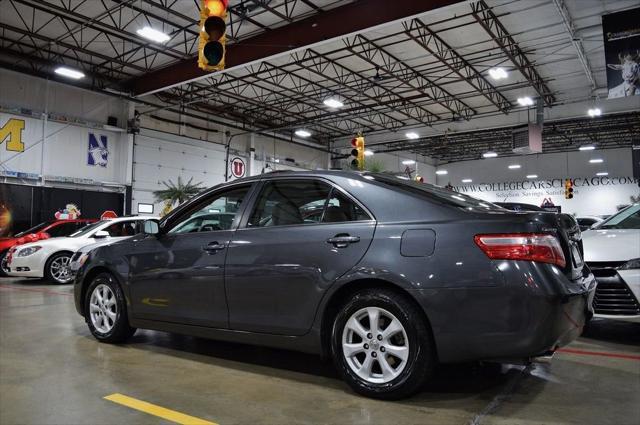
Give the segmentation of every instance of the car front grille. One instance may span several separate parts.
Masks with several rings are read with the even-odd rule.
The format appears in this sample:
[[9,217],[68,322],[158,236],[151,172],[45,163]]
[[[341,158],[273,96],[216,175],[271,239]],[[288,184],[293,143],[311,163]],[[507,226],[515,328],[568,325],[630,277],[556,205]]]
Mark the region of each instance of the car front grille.
[[600,263],[588,263],[597,281],[595,297],[593,303],[594,310],[596,314],[619,316],[640,315],[640,305],[632,292],[624,281],[617,272],[616,268],[625,262]]

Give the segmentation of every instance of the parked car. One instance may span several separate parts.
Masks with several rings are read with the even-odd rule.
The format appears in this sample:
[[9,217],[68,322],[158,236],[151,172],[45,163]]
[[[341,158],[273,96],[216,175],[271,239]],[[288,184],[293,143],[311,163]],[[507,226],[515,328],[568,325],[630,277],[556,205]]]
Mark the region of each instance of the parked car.
[[122,217],[95,222],[87,226],[67,237],[53,238],[25,244],[18,247],[12,247],[7,255],[6,271],[9,276],[15,277],[44,278],[49,281],[60,284],[68,283],[73,279],[69,269],[69,264],[71,257],[76,250],[97,240],[107,238],[114,240],[125,238],[134,235],[140,231],[140,224],[149,217]]
[[[97,340],[112,343],[126,341],[138,327],[331,355],[342,376],[357,392],[376,398],[396,399],[415,393],[429,376],[437,360],[446,363],[478,360],[527,359],[551,352],[577,338],[588,315],[595,286],[594,277],[582,266],[580,232],[574,220],[563,214],[510,212],[487,202],[427,184],[410,182],[389,175],[340,171],[282,172],[247,178],[214,187],[191,199],[158,222],[152,219],[144,223],[144,234],[92,250],[77,271],[74,288],[76,307]],[[234,218],[218,231],[183,232],[184,223],[213,208]],[[314,204],[325,210],[316,221],[304,217]]]
[[597,216],[579,216],[575,218],[580,227],[581,231],[585,231],[590,229],[594,226],[605,220]]
[[544,212],[547,211],[538,206],[531,204],[524,203],[506,202],[495,202],[494,204],[502,207],[509,210],[518,212],[523,211]]
[[97,221],[94,219],[74,219],[72,220],[54,220],[41,223],[25,231],[19,233],[12,237],[6,237],[0,238],[0,276],[6,276],[6,256],[10,248],[27,243],[33,242],[54,237],[60,237],[67,236],[77,231],[88,224]]
[[635,322],[640,322],[640,203],[636,203],[617,213],[598,225],[596,229],[590,230],[583,233],[585,260],[598,281],[594,302],[595,317]]

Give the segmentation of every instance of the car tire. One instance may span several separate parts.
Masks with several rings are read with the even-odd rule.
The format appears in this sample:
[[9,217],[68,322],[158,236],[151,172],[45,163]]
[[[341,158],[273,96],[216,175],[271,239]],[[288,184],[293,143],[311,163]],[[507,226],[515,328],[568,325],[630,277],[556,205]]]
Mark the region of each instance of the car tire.
[[58,284],[68,284],[72,282],[72,277],[69,273],[69,270],[65,275],[61,268],[64,267],[69,267],[71,258],[73,254],[69,252],[60,252],[53,255],[46,261],[44,271],[44,276],[47,281]]
[[[336,366],[345,381],[358,393],[369,397],[388,400],[394,400],[408,397],[419,391],[433,371],[436,363],[435,348],[428,323],[420,309],[407,297],[392,290],[371,288],[356,293],[341,309],[335,317],[332,333],[332,355]],[[370,317],[378,317],[377,325],[372,330]]]
[[84,304],[85,320],[93,336],[99,341],[107,343],[119,343],[124,342],[132,336],[136,332],[136,328],[130,327],[128,319],[127,304],[122,290],[120,286],[112,275],[108,273],[99,273],[92,281],[87,289]]
[[6,263],[6,257],[8,253],[8,250],[5,251],[0,253],[0,277],[8,277],[8,275],[5,271]]

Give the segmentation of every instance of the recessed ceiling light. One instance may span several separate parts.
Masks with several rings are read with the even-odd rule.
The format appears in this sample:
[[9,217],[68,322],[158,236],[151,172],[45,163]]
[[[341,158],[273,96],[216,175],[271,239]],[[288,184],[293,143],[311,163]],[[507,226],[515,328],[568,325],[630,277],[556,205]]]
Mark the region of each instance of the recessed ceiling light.
[[447,175],[448,173],[448,171],[446,170],[437,170],[436,173],[438,175]]
[[517,102],[522,106],[530,106],[534,103],[532,98],[528,96],[524,96],[526,97],[521,97],[517,99]]
[[534,179],[538,178],[538,175],[536,174],[530,174],[525,177],[529,179]]
[[56,68],[54,72],[60,75],[71,78],[75,79],[79,79],[84,78],[85,74],[79,71],[64,67],[60,67]]
[[472,181],[472,179],[470,179],[466,178],[468,179],[463,179],[461,180],[463,184],[464,183],[471,183]]
[[328,98],[323,101],[323,104],[331,108],[340,108],[344,106],[343,102],[335,98]]
[[593,158],[595,159],[590,159],[589,162],[592,163],[603,163],[603,159],[599,158]]
[[311,136],[311,134],[309,131],[302,129],[298,129],[300,130],[296,130],[295,133],[297,136],[305,138]]
[[499,155],[495,152],[493,152],[489,151],[491,152],[486,152],[482,154],[483,158],[494,158],[498,156]]
[[591,118],[592,117],[600,116],[602,113],[601,109],[597,108],[593,108],[588,110],[588,114]]
[[595,146],[591,145],[587,145],[583,146],[580,146],[579,149],[580,151],[584,151],[595,150]]
[[409,139],[418,139],[420,137],[419,134],[418,134],[414,132],[409,132],[404,135]]
[[402,163],[404,165],[412,165],[416,163],[416,161],[414,160],[403,160]]
[[364,153],[365,156],[372,156],[376,153],[374,151],[370,150],[365,150]]
[[508,75],[508,74],[504,68],[500,67],[495,67],[497,68],[492,68],[488,71],[491,78],[495,80],[507,79]]
[[507,167],[510,169],[520,169],[521,167],[521,165],[519,164],[512,164]]
[[146,25],[145,27],[136,31],[138,35],[145,38],[155,42],[162,43],[169,41],[171,37],[163,32],[152,28]]
[[607,172],[599,172],[595,174],[598,176],[608,176],[609,173]]

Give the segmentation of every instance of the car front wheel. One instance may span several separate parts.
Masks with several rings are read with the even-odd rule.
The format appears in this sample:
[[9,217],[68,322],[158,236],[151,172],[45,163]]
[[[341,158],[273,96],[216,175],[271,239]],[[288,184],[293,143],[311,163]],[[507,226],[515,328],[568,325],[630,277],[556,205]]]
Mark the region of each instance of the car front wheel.
[[67,252],[60,252],[50,257],[45,264],[45,280],[59,284],[66,284],[70,283],[72,279],[72,275],[69,268],[72,254]]
[[382,399],[398,399],[407,397],[418,391],[432,372],[435,362],[435,351],[428,325],[422,313],[417,306],[406,297],[393,291],[382,289],[369,289],[356,293],[343,307],[335,318],[332,336],[332,352],[335,364],[343,377],[355,391],[366,396]]
[[120,287],[112,276],[108,273],[101,273],[93,279],[87,291],[84,309],[86,322],[93,336],[101,342],[114,343],[124,342],[134,334],[136,329],[129,326],[125,297]]

